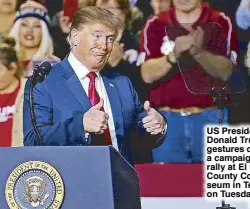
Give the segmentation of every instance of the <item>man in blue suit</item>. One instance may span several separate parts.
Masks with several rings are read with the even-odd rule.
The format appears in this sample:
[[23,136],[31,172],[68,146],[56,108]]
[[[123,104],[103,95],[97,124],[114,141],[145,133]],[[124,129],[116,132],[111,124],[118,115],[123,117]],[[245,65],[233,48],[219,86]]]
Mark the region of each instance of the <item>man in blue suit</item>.
[[[129,133],[137,123],[141,134],[145,132],[150,134],[157,144],[161,143],[164,137],[166,130],[166,120],[155,109],[151,108],[148,100],[143,106],[138,99],[137,94],[132,86],[130,81],[127,77],[113,74],[108,77],[100,76],[100,71],[106,63],[112,51],[113,44],[117,39],[124,27],[123,23],[111,13],[107,10],[96,7],[83,7],[76,12],[72,23],[68,41],[71,47],[71,52],[62,62],[54,66],[44,82],[37,84],[34,90],[34,107],[37,125],[43,139],[43,145],[48,146],[71,146],[94,145],[111,145],[125,156],[129,161]],[[39,141],[33,129],[30,117],[29,102],[29,90],[30,80],[26,84],[24,104],[24,146],[35,146],[39,145]]]

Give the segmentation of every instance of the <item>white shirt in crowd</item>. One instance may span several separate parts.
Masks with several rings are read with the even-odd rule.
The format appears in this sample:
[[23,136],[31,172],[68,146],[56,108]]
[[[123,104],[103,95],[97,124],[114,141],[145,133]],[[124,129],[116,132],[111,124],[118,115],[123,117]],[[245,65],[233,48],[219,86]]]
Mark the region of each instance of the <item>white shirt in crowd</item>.
[[249,3],[250,5],[250,0],[241,0],[241,2],[236,12],[236,22],[238,26],[239,27],[244,30],[246,30],[250,28],[250,10]]

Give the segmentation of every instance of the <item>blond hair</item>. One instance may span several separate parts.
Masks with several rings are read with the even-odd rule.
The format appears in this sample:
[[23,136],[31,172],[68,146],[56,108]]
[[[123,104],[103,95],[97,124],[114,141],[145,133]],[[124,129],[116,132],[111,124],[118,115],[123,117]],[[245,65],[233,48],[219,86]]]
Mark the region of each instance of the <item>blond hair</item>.
[[105,9],[93,6],[83,6],[77,10],[74,16],[70,29],[70,31],[69,35],[67,39],[70,44],[70,39],[71,33],[73,29],[80,30],[82,30],[84,25],[92,24],[96,23],[100,23],[106,26],[115,31],[117,37],[120,32],[120,31],[124,30],[124,23],[112,13],[109,11]]
[[[124,13],[125,17],[125,21],[124,24],[125,24],[127,28],[131,28],[130,27],[132,23],[133,14],[133,10],[130,4],[129,0],[116,0],[117,3],[120,10]],[[109,0],[101,0],[100,4],[105,4],[109,3]],[[94,3],[95,6],[97,4],[97,0],[95,0]]]
[[[53,42],[51,37],[47,26],[45,22],[41,20],[40,20],[42,31],[42,36],[41,41],[39,47],[37,51],[32,58],[32,59],[36,60],[37,59],[41,59],[48,56],[52,56],[53,54]],[[11,30],[9,34],[9,36],[14,38],[16,42],[16,49],[19,54],[19,59],[22,60],[22,53],[20,52],[20,48],[19,33],[20,27],[22,20],[23,19],[20,19],[16,21]]]

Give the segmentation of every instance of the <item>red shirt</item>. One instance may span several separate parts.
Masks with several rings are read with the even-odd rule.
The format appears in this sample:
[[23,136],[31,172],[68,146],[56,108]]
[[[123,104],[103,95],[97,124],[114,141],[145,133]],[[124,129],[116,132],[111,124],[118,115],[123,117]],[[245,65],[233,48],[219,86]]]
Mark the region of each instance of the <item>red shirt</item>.
[[[194,65],[190,65],[183,67],[181,65],[182,73],[178,72],[172,77],[169,80],[162,83],[155,88],[151,89],[149,99],[152,104],[156,106],[163,106],[167,105],[173,108],[183,108],[192,106],[203,107],[209,106],[214,104],[212,97],[208,93],[211,86],[211,77],[207,75],[197,63]],[[204,44],[209,51],[230,57],[232,56],[233,61],[237,60],[238,48],[237,44],[238,44],[235,30],[232,25],[230,18],[222,12],[213,9],[204,4],[202,6],[202,12],[198,20],[193,25],[193,27],[200,25],[204,31]],[[148,19],[142,31],[140,43],[140,52],[139,61],[145,61],[152,58],[158,58],[163,56],[160,49],[162,45],[164,37],[168,36],[169,39],[174,41],[177,36],[187,35],[188,31],[182,27],[175,17],[175,8],[171,8],[168,12],[164,12],[153,16]],[[183,77],[185,77],[185,83],[183,78]]]
[[0,94],[0,134],[1,132],[0,141],[0,147],[7,147],[11,146],[12,138],[12,131],[13,121],[13,117],[15,113],[15,104],[16,98],[20,88],[20,82],[17,88],[16,88],[14,92],[5,94]]

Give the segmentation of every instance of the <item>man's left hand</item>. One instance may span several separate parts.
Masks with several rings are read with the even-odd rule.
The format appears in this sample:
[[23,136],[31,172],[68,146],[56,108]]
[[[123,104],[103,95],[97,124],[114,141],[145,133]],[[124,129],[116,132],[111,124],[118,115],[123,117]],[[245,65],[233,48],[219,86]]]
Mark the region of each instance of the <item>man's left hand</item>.
[[190,49],[190,51],[189,51],[192,56],[194,56],[200,53],[203,49],[204,36],[204,32],[202,28],[201,27],[197,27],[197,29],[195,30],[190,31],[190,35],[192,36],[194,41],[193,43],[194,43]]
[[166,125],[166,123],[164,119],[161,115],[161,114],[156,111],[155,109],[150,107],[150,105],[149,101],[146,101],[144,104],[144,108],[147,113],[147,116],[143,118],[142,122],[144,127],[147,131],[148,132],[153,135],[156,135],[160,133],[163,133],[165,129]]
[[193,46],[195,41],[194,42],[193,35],[192,37],[189,33],[188,35],[180,36],[175,39],[175,45],[174,52],[176,57],[179,58],[183,52],[190,50],[192,46]]

